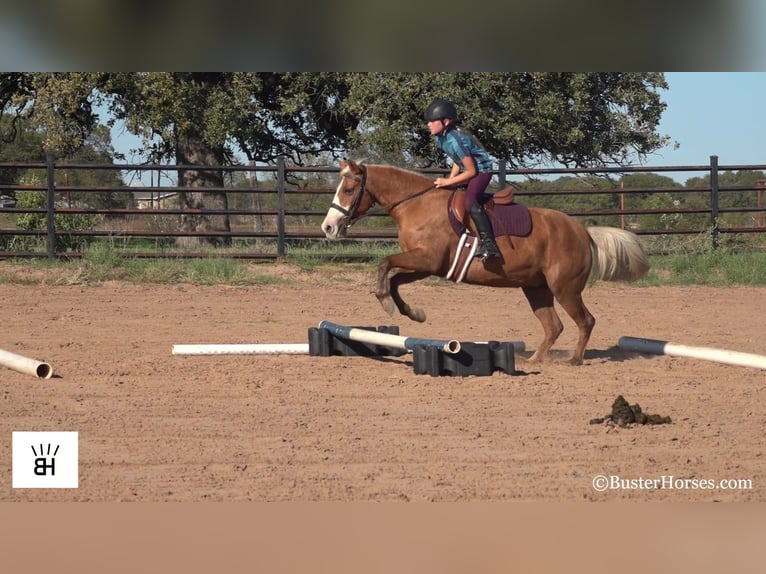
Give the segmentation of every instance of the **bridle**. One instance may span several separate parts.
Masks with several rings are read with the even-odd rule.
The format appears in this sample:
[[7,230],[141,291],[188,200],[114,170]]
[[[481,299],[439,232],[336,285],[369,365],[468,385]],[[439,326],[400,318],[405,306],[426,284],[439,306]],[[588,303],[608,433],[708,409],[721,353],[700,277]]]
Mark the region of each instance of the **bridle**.
[[355,196],[352,203],[348,209],[335,203],[331,203],[330,209],[335,209],[343,214],[347,220],[346,227],[349,228],[358,221],[363,218],[376,213],[384,212],[388,212],[397,206],[405,202],[415,198],[435,188],[434,184],[429,185],[428,187],[385,206],[379,206],[374,209],[370,209],[362,215],[355,217],[356,212],[365,193],[371,196],[372,206],[375,206],[377,202],[374,197],[366,188],[367,173],[367,169],[365,165],[360,165],[361,176],[352,176],[345,174],[341,177],[351,177],[360,182],[359,191]]
[[[360,182],[359,191],[354,197],[352,203],[348,209],[336,203],[332,202],[330,208],[341,212],[346,218],[348,220],[347,227],[351,227],[355,221],[361,218],[353,218],[361,202],[361,200],[365,193],[370,194],[365,185],[367,173],[366,166],[362,165],[361,167],[361,177],[344,174],[343,178],[351,177]],[[372,200],[374,205],[375,201],[373,196]]]

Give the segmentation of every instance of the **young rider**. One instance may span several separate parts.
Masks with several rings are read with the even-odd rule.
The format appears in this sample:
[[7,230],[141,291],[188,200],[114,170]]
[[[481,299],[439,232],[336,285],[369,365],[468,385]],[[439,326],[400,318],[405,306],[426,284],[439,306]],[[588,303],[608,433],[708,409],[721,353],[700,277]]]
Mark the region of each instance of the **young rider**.
[[428,107],[425,114],[429,130],[438,148],[445,152],[452,161],[450,176],[436,178],[434,182],[435,187],[447,187],[466,186],[465,197],[465,207],[476,225],[480,240],[480,246],[475,256],[482,261],[490,257],[501,257],[494,235],[492,227],[484,209],[483,205],[490,197],[486,190],[492,176],[491,172],[492,168],[491,160],[487,152],[472,134],[458,127],[458,116],[456,108],[451,102],[437,97]]

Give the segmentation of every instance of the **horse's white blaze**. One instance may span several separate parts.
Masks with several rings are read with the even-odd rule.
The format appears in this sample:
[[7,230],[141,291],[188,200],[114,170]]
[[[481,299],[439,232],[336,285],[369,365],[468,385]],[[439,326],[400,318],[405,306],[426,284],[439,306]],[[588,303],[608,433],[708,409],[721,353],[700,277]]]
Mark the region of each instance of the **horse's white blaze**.
[[[345,229],[342,225],[342,221],[346,216],[334,207],[330,207],[321,225],[322,230],[325,234],[327,238],[333,239],[343,235]],[[344,168],[341,172],[341,178],[332,201],[332,204],[341,205],[340,200],[344,184],[343,176],[349,172],[348,168]]]

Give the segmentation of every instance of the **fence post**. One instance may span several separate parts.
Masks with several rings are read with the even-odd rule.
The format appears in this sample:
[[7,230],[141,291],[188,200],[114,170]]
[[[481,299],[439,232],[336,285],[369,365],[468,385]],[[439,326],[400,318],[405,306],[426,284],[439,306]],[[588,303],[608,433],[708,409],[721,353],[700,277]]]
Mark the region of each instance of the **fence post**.
[[281,258],[285,256],[285,184],[286,178],[284,157],[277,157],[277,181],[278,203],[277,226],[278,241],[277,250],[277,255]]
[[499,183],[499,190],[503,190],[507,186],[506,179],[506,164],[505,160],[500,160],[499,163],[498,177]]
[[712,245],[713,249],[719,248],[719,193],[718,170],[718,155],[710,155],[710,164],[711,172],[710,176],[711,194],[711,219],[712,226],[711,233]]
[[47,180],[46,203],[46,211],[47,235],[46,239],[47,255],[50,260],[54,259],[56,255],[55,236],[56,231],[55,226],[55,170],[53,153],[49,151],[46,154],[46,168]]

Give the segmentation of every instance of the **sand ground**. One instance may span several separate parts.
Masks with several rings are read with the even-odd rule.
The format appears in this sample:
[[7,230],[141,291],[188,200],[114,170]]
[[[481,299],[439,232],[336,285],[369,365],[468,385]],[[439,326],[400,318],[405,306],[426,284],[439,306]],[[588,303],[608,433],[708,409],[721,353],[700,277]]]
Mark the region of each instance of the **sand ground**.
[[[386,315],[374,298],[369,277],[359,273],[328,279],[285,269],[284,283],[242,287],[136,285],[112,282],[94,285],[1,285],[0,292],[0,349],[51,363],[55,376],[47,381],[0,366],[0,501],[418,501],[581,500],[766,501],[766,468],[764,464],[766,373],[762,370],[697,359],[627,352],[616,345],[622,335],[759,354],[766,353],[763,312],[766,288],[640,287],[599,284],[588,288],[584,299],[598,321],[582,367],[565,364],[575,340],[574,324],[567,317],[551,363],[530,365],[527,360],[543,334],[520,291],[430,282],[405,287],[402,294],[427,310],[425,324]],[[345,325],[397,325],[402,335],[468,341],[524,341],[527,349],[516,356],[516,373],[464,377],[415,375],[411,355],[389,358],[265,355],[173,356],[173,344],[307,343],[307,331],[325,318]],[[12,489],[11,484],[11,432],[23,430],[79,432],[79,489]],[[672,424],[623,427],[589,422],[608,413],[618,394],[647,412],[671,417]],[[594,488],[595,476],[607,476],[607,489]]]

